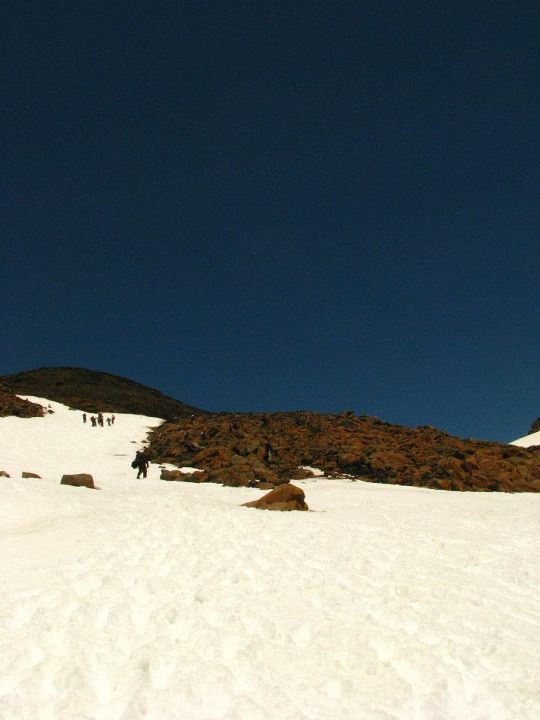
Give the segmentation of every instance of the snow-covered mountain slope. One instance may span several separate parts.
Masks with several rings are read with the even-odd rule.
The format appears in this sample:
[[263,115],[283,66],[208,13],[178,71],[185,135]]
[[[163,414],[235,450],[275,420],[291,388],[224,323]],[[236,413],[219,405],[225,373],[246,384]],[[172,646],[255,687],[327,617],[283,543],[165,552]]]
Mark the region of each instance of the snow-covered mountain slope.
[[[36,419],[0,418],[0,466],[13,476],[0,479],[0,717],[4,720],[276,720],[536,720],[540,715],[538,672],[540,666],[539,545],[540,494],[458,493],[319,478],[302,482],[311,513],[271,513],[240,506],[262,494],[256,489],[159,481],[158,468],[151,466],[148,480],[137,481],[129,460],[156,419],[118,415],[114,427],[83,426],[80,413],[51,402],[55,414]],[[92,472],[100,491],[59,485],[61,473]],[[43,479],[21,479],[21,470],[37,471]]]
[[97,484],[115,478],[120,479],[131,473],[130,463],[136,451],[144,442],[149,431],[162,423],[163,419],[116,413],[114,426],[92,427],[90,420],[91,414],[87,412],[87,421],[84,425],[82,411],[71,410],[61,403],[31,396],[23,396],[29,400],[52,410],[52,414],[47,413],[43,418],[27,418],[9,417],[1,419],[0,460],[0,470],[4,470],[14,477],[23,470],[34,472],[45,478],[59,481],[62,474],[83,472],[92,473]]
[[528,435],[518,439],[510,443],[512,445],[523,447],[540,446],[540,431],[536,432]]

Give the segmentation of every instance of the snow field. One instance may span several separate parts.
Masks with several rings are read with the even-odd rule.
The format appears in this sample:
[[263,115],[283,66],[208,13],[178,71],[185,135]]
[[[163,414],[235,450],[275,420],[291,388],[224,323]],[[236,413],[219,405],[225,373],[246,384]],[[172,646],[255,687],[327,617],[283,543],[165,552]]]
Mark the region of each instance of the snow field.
[[[3,582],[0,594],[0,717],[4,720],[260,720],[341,719],[350,720],[536,720],[540,715],[540,640],[539,495],[456,493],[324,479],[300,482],[313,513],[271,513],[239,506],[263,494],[255,489],[158,481],[158,468],[151,466],[150,479],[137,481],[129,463],[154,419],[118,415],[114,428],[83,427],[79,414],[52,403],[55,414],[39,419],[0,419],[0,468],[12,473],[12,479],[0,478],[0,559]],[[62,472],[92,472],[100,491],[58,485]],[[20,479],[22,469],[43,473],[43,479]]]
[[512,445],[523,447],[531,447],[540,445],[540,431],[536,432],[520,438],[510,443]]

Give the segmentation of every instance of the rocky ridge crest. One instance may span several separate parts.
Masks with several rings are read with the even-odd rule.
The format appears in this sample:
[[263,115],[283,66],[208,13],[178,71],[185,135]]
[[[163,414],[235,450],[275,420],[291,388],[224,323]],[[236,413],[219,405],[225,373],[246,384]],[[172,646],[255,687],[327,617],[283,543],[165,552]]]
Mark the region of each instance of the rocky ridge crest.
[[199,409],[181,402],[154,389],[128,379],[108,373],[80,368],[66,367],[51,367],[38,369],[1,377],[0,382],[11,394],[28,395],[45,398],[88,412],[120,412],[144,415],[169,419],[204,412]]

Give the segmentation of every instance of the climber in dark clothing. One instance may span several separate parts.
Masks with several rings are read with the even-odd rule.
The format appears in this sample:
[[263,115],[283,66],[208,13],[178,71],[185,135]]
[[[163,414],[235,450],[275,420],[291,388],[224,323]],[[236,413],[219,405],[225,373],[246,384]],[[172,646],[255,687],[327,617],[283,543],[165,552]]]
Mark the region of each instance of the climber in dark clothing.
[[149,463],[148,457],[145,451],[137,451],[136,454],[135,459],[132,464],[134,468],[138,468],[137,480],[141,478],[141,473],[143,478],[147,478],[147,471]]

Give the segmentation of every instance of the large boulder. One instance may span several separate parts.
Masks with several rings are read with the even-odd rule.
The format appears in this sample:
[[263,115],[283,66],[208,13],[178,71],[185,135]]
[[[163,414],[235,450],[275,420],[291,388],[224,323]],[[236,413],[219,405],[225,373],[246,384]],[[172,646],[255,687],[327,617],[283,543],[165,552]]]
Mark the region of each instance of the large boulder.
[[35,473],[27,471],[23,471],[22,474],[22,478],[41,478],[41,476]]
[[283,484],[276,488],[257,500],[246,503],[243,506],[261,509],[281,511],[290,511],[294,510],[305,511],[309,509],[305,501],[305,496],[302,489],[290,484]]
[[71,474],[63,475],[61,479],[61,484],[69,485],[77,487],[85,487],[93,489],[95,488],[93,479],[92,475],[84,473],[78,474]]

